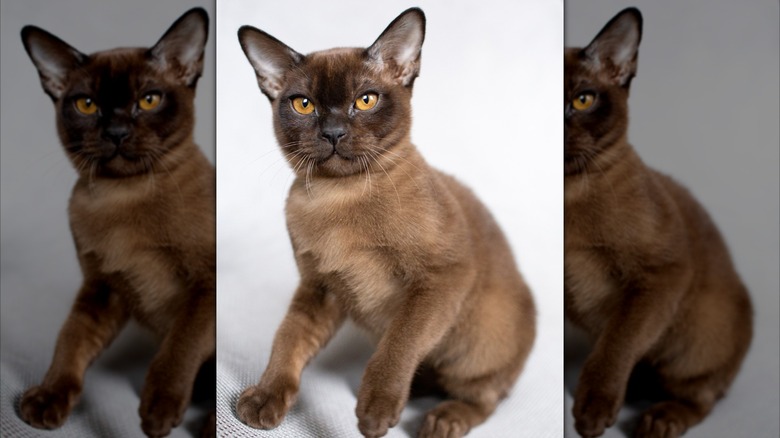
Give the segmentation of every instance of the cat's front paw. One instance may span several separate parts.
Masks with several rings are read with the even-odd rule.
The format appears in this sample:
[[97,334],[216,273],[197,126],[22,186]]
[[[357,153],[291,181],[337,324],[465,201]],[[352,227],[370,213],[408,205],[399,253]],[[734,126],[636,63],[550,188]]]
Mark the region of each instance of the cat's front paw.
[[611,426],[615,423],[620,407],[622,401],[620,395],[594,388],[578,388],[574,403],[573,412],[575,420],[575,428],[580,435],[585,438],[597,437],[603,434],[605,429]]
[[278,426],[294,403],[297,396],[298,386],[290,381],[279,381],[269,384],[262,383],[248,388],[240,395],[236,408],[238,418],[244,423],[251,427],[261,429],[272,429]]
[[34,427],[42,429],[54,429],[62,426],[76,402],[80,393],[79,385],[64,385],[44,386],[42,385],[30,388],[23,394],[20,404],[20,414],[22,419],[27,423]]
[[141,428],[146,435],[151,438],[157,438],[167,436],[174,427],[178,426],[181,422],[188,403],[188,398],[161,390],[150,390],[144,392],[139,410],[139,414],[141,418]]
[[376,438],[384,436],[390,428],[397,424],[406,398],[385,389],[367,385],[364,384],[361,388],[356,409],[356,414],[358,418],[358,427],[361,433],[367,438]]

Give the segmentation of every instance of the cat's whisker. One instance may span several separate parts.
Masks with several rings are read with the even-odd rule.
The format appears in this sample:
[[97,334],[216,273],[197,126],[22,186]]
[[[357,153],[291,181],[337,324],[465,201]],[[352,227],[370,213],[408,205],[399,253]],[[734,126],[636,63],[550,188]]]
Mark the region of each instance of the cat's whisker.
[[369,183],[369,196],[371,196],[372,183],[371,172],[369,164],[368,159],[367,157],[363,157],[364,162],[365,160],[366,173],[368,177]]
[[305,183],[307,194],[310,200],[312,199],[311,190],[311,182],[310,177],[315,163],[314,159],[310,158],[306,159],[311,161],[308,163],[307,169]]
[[145,172],[148,176],[147,191],[153,193],[156,187],[156,182],[154,173],[153,168],[152,158],[144,156],[140,158]]
[[[300,152],[300,150],[297,150],[288,154],[284,154],[276,159],[265,167],[264,169],[260,171],[258,175],[262,176],[267,172],[273,167],[278,165],[282,160],[287,160],[297,152]],[[284,166],[278,166],[276,172],[278,173],[279,169]],[[275,172],[274,176],[277,174]]]
[[[606,170],[598,163],[599,153],[591,150],[585,150],[585,159],[594,165],[598,169],[599,173],[604,174]],[[618,198],[617,194],[611,180],[608,180],[609,184],[608,184],[614,201],[617,202]]]
[[[396,160],[392,157],[383,155],[382,152],[386,152],[408,163],[418,170],[421,170],[412,163],[403,157],[391,151],[387,150],[382,150],[377,147],[375,148],[370,148],[370,146],[368,150],[370,150],[375,153],[379,156],[384,157],[396,166],[397,166]],[[414,184],[418,191],[422,189],[420,187],[417,183],[417,180],[411,175],[402,167],[401,168],[402,172],[407,176],[410,181]]]
[[97,166],[98,164],[96,160],[90,160],[90,168],[88,176],[88,185],[90,193],[93,197],[95,195],[94,182],[94,178],[93,178],[97,171]]
[[[281,160],[285,160],[289,166],[278,166],[271,179],[272,181],[275,180],[280,170],[287,168],[292,170],[292,174],[295,175],[294,166],[290,161],[294,157],[304,157],[306,153],[299,149],[295,151],[284,154],[271,164],[274,165],[278,164]],[[270,167],[269,165],[261,174],[266,172]]]
[[[364,181],[364,185],[363,190],[361,193],[361,197],[365,195],[366,190],[369,182],[368,177],[366,172],[366,177]],[[358,160],[360,164],[361,168],[362,168],[364,164],[361,158],[363,157],[358,157]]]
[[177,190],[179,198],[183,201],[184,197],[180,187],[178,183],[177,178],[174,178],[170,171],[170,170],[164,161],[164,155],[158,151],[150,150],[149,152],[151,156],[165,171],[173,182]]
[[367,151],[372,159],[380,168],[384,172],[395,191],[397,198],[399,206],[401,205],[400,195],[395,184],[389,174],[379,160],[381,156],[376,152],[369,150]]

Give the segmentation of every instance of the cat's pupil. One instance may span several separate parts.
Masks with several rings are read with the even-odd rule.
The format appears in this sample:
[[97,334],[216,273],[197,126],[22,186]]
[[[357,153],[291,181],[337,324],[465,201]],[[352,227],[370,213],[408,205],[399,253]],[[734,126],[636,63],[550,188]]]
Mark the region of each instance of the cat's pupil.
[[152,103],[153,99],[152,95],[147,95],[146,94],[145,99],[147,102],[148,103]]
[[579,96],[579,99],[581,103],[585,103],[586,101],[586,96],[583,94]]
[[84,102],[86,107],[91,107],[93,102],[92,101],[90,98],[86,98]]
[[365,104],[368,104],[370,99],[369,99],[368,95],[364,95],[362,98],[362,99]]
[[309,103],[308,99],[303,98],[301,102],[302,107],[304,107],[304,108],[308,107]]

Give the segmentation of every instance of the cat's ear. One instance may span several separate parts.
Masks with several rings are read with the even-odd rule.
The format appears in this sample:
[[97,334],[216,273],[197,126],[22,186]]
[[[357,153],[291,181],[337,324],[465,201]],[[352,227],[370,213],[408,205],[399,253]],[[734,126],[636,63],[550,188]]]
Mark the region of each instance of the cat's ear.
[[172,25],[155,45],[149,50],[149,54],[159,65],[161,69],[170,71],[187,86],[194,87],[203,70],[204,49],[208,36],[209,17],[206,11],[202,8],[193,8],[185,13]]
[[44,91],[55,101],[61,98],[67,89],[67,79],[69,72],[83,64],[88,57],[55,36],[40,28],[33,26],[25,26],[20,33],[25,49],[32,60],[38,71]]
[[589,45],[584,50],[585,55],[595,64],[596,68],[606,73],[617,85],[628,86],[631,79],[636,75],[638,48],[641,40],[642,30],[642,17],[639,10],[632,7],[622,11],[609,21]]
[[300,54],[272,36],[251,26],[242,26],[238,32],[238,38],[243,51],[254,69],[260,89],[270,100],[275,100],[282,91],[284,84],[284,75],[291,68],[302,61],[304,56]]
[[370,59],[380,65],[381,69],[389,69],[398,82],[405,86],[411,86],[419,73],[421,49],[424,40],[426,19],[423,11],[418,8],[410,8],[397,17],[384,31],[374,43],[366,50]]

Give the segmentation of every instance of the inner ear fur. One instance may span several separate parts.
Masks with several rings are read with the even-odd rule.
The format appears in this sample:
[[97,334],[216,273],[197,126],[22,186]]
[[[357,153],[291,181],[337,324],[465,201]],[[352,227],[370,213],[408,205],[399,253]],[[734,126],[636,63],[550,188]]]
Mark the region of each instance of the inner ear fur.
[[207,12],[202,8],[193,8],[181,16],[165,33],[160,39],[149,51],[151,57],[160,63],[161,68],[172,72],[184,83],[189,86],[194,87],[203,70],[204,49],[208,38],[208,32],[209,20]]
[[269,34],[251,26],[242,26],[238,32],[238,38],[242,49],[253,68],[256,74],[258,84],[262,92],[272,101],[278,97],[284,87],[284,76],[289,69],[302,62],[304,56],[300,54]]
[[426,20],[423,11],[418,8],[410,8],[402,13],[394,20],[390,24],[366,51],[369,58],[383,69],[389,69],[398,82],[405,86],[412,86],[414,79],[419,75],[421,52],[421,48],[424,41]]
[[587,47],[583,51],[587,58],[613,82],[621,86],[628,86],[631,80],[636,74],[637,68],[638,48],[641,41],[642,31],[642,15],[638,9],[631,7],[623,10],[610,20]]
[[35,26],[25,26],[20,33],[24,47],[38,71],[43,89],[55,101],[63,97],[67,87],[67,78],[70,72],[85,63],[88,57],[49,32]]

